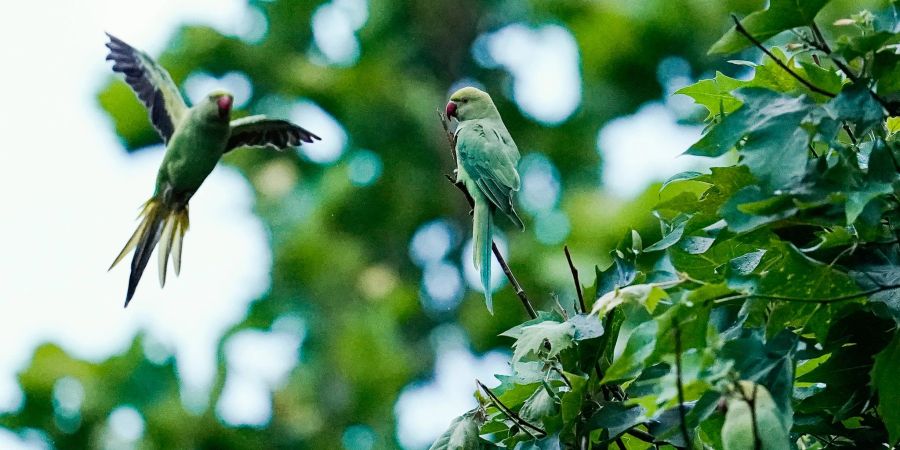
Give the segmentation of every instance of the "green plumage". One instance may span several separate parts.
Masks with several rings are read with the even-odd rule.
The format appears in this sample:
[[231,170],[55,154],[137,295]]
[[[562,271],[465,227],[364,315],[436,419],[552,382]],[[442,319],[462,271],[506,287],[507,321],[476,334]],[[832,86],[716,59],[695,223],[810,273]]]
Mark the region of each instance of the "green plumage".
[[475,268],[480,272],[487,307],[492,313],[492,300],[490,287],[493,216],[493,210],[501,210],[520,230],[525,228],[514,208],[512,198],[521,185],[517,167],[520,155],[515,143],[506,128],[493,102],[487,93],[468,86],[451,95],[448,111],[460,121],[456,130],[457,180],[464,184],[475,202],[473,222],[473,251]]
[[168,260],[171,255],[176,275],[180,272],[183,237],[189,226],[188,202],[215,167],[222,155],[236,148],[245,146],[270,148],[279,150],[320,139],[316,135],[287,121],[269,119],[264,116],[253,116],[230,121],[233,96],[220,90],[210,94],[193,107],[188,107],[168,73],[149,56],[109,34],[109,52],[107,59],[114,62],[113,70],[125,75],[125,80],[148,109],[151,121],[166,144],[166,152],[158,172],[154,194],[145,204],[141,214],[141,222],[110,268],[122,260],[130,251],[134,250],[125,306],[130,302],[154,248],[159,244],[159,279],[161,286],[165,284]]

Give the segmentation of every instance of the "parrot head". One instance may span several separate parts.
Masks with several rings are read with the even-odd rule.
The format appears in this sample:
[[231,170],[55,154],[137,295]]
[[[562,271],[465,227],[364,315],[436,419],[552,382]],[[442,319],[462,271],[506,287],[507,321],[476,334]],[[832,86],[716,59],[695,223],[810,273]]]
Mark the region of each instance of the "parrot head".
[[491,97],[485,92],[473,87],[465,87],[458,90],[451,95],[450,100],[446,107],[446,113],[448,117],[454,117],[461,121],[486,118],[498,114]]
[[197,106],[204,111],[206,118],[212,121],[227,122],[230,120],[230,116],[233,104],[233,97],[230,93],[223,91],[213,91]]

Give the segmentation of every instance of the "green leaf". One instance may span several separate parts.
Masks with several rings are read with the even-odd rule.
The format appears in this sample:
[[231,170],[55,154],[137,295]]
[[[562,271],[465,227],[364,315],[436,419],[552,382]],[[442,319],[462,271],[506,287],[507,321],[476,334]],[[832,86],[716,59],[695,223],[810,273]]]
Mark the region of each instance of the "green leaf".
[[478,421],[474,412],[470,412],[453,420],[449,427],[431,446],[429,450],[476,450],[484,448],[483,442],[479,437]]
[[515,408],[523,404],[526,399],[532,396],[537,389],[542,389],[541,381],[528,384],[517,384],[514,377],[502,375],[495,375],[495,378],[501,381],[501,385],[491,390],[501,401],[505,405],[510,408]]
[[639,325],[626,335],[620,332],[619,340],[628,339],[624,349],[607,370],[602,383],[611,383],[629,379],[638,375],[645,365],[647,359],[653,352],[655,347],[658,328],[657,321],[651,320]]
[[[900,285],[900,266],[890,260],[888,264],[874,265],[866,265],[859,267],[859,270],[849,273],[863,289],[873,289],[884,286]],[[900,289],[892,289],[872,294],[869,298],[869,302],[874,303],[873,308],[875,312],[883,317],[888,317],[892,319],[900,326]]]
[[893,339],[887,347],[875,356],[875,363],[871,372],[872,384],[879,397],[879,406],[878,410],[882,417],[888,430],[891,442],[900,442],[900,402],[900,383],[897,378],[900,373],[900,335],[895,331]]
[[535,391],[532,396],[527,399],[518,413],[521,418],[533,425],[543,426],[545,418],[559,414],[560,409],[556,398],[550,394],[546,388],[542,388]]
[[546,377],[545,363],[541,361],[520,361],[512,364],[512,378],[515,383],[525,385],[542,382]]
[[752,185],[739,190],[719,211],[728,224],[729,229],[741,233],[748,232],[768,224],[792,217],[799,211],[789,196],[775,196],[766,193],[758,186]]
[[805,172],[810,135],[801,125],[810,112],[812,105],[807,96],[794,97],[759,88],[748,88],[737,91],[736,96],[744,102],[743,106],[725,118],[684,153],[693,155],[715,157],[725,153],[746,138],[740,150],[746,164],[757,178],[767,184],[778,187],[790,186],[799,181]]
[[[743,103],[733,96],[730,92],[743,86],[746,82],[726,76],[717,70],[714,78],[701,80],[692,85],[684,87],[674,93],[688,96],[694,99],[695,103],[704,107],[708,112],[706,119],[707,121],[718,115],[727,115],[740,107]],[[671,183],[671,179],[665,183]]]
[[848,86],[826,105],[829,114],[837,120],[846,121],[854,125],[856,134],[862,135],[875,126],[881,124],[885,119],[882,107],[872,96],[864,84],[861,82]]
[[758,336],[752,335],[726,342],[722,349],[722,358],[732,359],[741,378],[765,385],[777,405],[788,415],[792,410],[791,406],[794,378],[794,356],[797,350],[798,336],[792,332],[787,330],[783,331],[765,343]]
[[835,420],[842,420],[854,416],[866,404],[871,401],[872,394],[869,387],[874,356],[888,345],[896,326],[894,322],[880,319],[871,313],[855,307],[856,310],[845,314],[838,319],[833,319],[826,339],[822,346],[824,351],[830,354],[829,358],[807,373],[797,378],[797,382],[812,383],[823,383],[826,388],[799,402],[797,410],[803,412],[821,410],[828,410]]
[[541,439],[518,443],[514,448],[514,450],[561,450],[560,440],[558,435],[553,435]]
[[[728,395],[726,416],[722,431],[722,439],[725,450],[753,450],[757,448],[768,450],[787,450],[791,448],[789,442],[788,429],[785,425],[783,416],[773,401],[768,391],[764,386],[747,381],[738,381],[738,387]],[[761,442],[759,448],[755,444],[757,438]]]
[[651,252],[663,250],[670,247],[678,242],[681,238],[684,232],[688,217],[684,217],[686,219],[681,221],[673,228],[659,241],[644,249],[644,252]]
[[819,250],[825,250],[850,244],[856,239],[847,227],[840,226],[836,226],[822,231],[816,232],[816,236],[820,240],[810,247],[801,249],[802,252],[807,253]]
[[601,402],[598,411],[589,419],[588,426],[591,429],[604,429],[608,430],[610,439],[613,439],[621,434],[646,420],[643,407],[637,406],[628,406],[621,402]]
[[[806,61],[799,61],[800,70],[797,70],[798,75],[809,81],[815,86],[827,92],[835,93],[841,90],[843,83],[843,78],[838,70],[834,70]],[[809,90],[804,85],[804,90]]]
[[639,284],[614,290],[604,295],[595,301],[590,314],[595,315],[604,316],[612,309],[623,303],[635,303],[645,306],[648,311],[652,312],[660,300],[667,297],[666,292],[657,286],[649,284]]
[[[827,4],[829,0],[771,0],[768,9],[755,12],[741,20],[741,24],[755,39],[762,42],[783,31],[810,24],[822,8]],[[734,26],[712,46],[709,51],[710,54],[728,54],[737,52],[752,45],[752,42],[738,32]]]
[[900,90],[900,56],[892,52],[880,52],[875,54],[872,69],[873,75],[877,82],[877,86],[878,92],[882,95],[896,93]]
[[889,117],[886,121],[886,126],[888,133],[888,137],[891,137],[897,133],[900,129],[900,117]]
[[749,275],[757,268],[766,252],[763,248],[737,257],[729,261],[729,270],[736,274],[744,276]]
[[[547,358],[553,358],[562,351],[570,347],[574,344],[575,327],[572,323],[566,322],[546,321],[521,328],[517,341],[513,345],[514,352],[512,360],[515,362],[521,361],[524,357],[531,353],[538,354],[544,347],[545,341],[549,346]],[[509,336],[505,332],[503,336]]]
[[[745,87],[758,87],[782,93],[814,95],[816,99],[825,101],[829,98],[813,92],[777,63],[780,62],[791,68],[796,73],[805,79],[811,78],[802,66],[797,67],[794,58],[787,56],[779,47],[773,47],[769,50],[775,58],[766,55],[763,59],[761,64],[754,65],[754,78],[745,84]],[[840,78],[838,78],[838,87],[835,92],[840,89]],[[824,77],[824,73],[815,73]]]
[[613,253],[613,263],[603,271],[596,267],[597,287],[595,295],[595,300],[603,295],[616,289],[629,285],[635,280],[637,273],[634,263],[620,256],[614,251]]
[[574,425],[580,413],[585,398],[584,391],[588,381],[588,378],[569,373],[565,374],[572,386],[568,391],[563,393],[561,397],[561,410],[563,423]]
[[602,336],[604,332],[603,325],[599,317],[592,314],[577,314],[567,321],[574,327],[574,339],[578,341],[596,338]]
[[637,230],[631,230],[632,244],[632,251],[634,254],[638,254],[642,253],[643,249],[643,242],[641,237]]
[[[675,184],[679,182],[686,181],[691,181],[704,175],[700,172],[692,171],[685,171],[674,175],[667,179],[661,186],[659,190],[661,192],[670,185]],[[900,127],[900,124],[897,125]]]
[[701,254],[693,254],[686,252],[679,248],[674,247],[669,250],[672,263],[678,271],[684,272],[694,278],[714,283],[726,280],[726,266],[731,260],[763,248],[769,248],[773,235],[767,229],[761,229],[747,234],[736,236],[728,236],[716,241],[711,247]]
[[845,210],[847,224],[852,225],[864,210],[867,205],[873,200],[884,194],[889,194],[893,192],[893,187],[887,183],[867,183],[862,190],[848,192]]
[[864,56],[871,52],[875,52],[897,37],[894,33],[885,31],[880,31],[875,33],[856,35],[857,36],[842,35],[836,40],[833,51],[845,60],[850,61],[855,58]]

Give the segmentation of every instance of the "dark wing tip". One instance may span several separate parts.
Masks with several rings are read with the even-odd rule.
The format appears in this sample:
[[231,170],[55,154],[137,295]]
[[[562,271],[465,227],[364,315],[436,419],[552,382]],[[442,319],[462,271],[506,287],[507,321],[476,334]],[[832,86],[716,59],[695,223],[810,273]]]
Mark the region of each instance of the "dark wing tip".
[[304,128],[297,125],[293,125],[295,126],[295,130],[299,133],[299,137],[301,141],[308,143],[312,143],[316,140],[321,140],[321,137],[309,131]]

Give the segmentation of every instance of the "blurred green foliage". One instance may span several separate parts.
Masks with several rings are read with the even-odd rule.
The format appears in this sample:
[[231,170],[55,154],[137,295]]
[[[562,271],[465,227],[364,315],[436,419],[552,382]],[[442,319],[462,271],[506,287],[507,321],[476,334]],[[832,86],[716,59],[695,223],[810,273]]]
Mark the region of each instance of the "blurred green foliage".
[[[368,20],[357,33],[361,56],[350,66],[322,64],[314,51],[311,17],[322,2],[307,0],[250,1],[266,17],[267,33],[257,42],[247,42],[206,27],[187,26],[177,31],[160,60],[180,85],[191,73],[204,72],[216,77],[237,70],[252,80],[253,94],[242,113],[271,112],[304,98],[318,104],[341,124],[349,138],[343,157],[334,164],[319,165],[293,152],[236,151],[224,160],[239,169],[255,187],[257,214],[269,228],[273,258],[272,285],[221,340],[217,376],[209,404],[214,406],[228,375],[222,349],[229,336],[244,329],[268,330],[283,315],[301,316],[308,328],[299,364],[284,387],[273,393],[273,419],[265,428],[229,428],[216,417],[213,406],[196,415],[183,408],[174,361],[149,362],[139,336],[128,352],[99,363],[80,362],[49,343],[37,350],[29,367],[19,376],[26,397],[21,410],[0,416],[0,426],[14,430],[41,429],[58,448],[99,448],[111,410],[128,404],[142,414],[146,431],[139,448],[255,449],[260,448],[340,448],[347,427],[364,424],[377,436],[374,448],[397,448],[394,407],[400,389],[412,382],[430,377],[435,351],[429,340],[433,328],[444,323],[459,323],[479,353],[508,343],[497,335],[523,320],[522,311],[508,287],[495,294],[496,316],[486,314],[479,293],[470,290],[455,314],[428,314],[420,304],[422,271],[409,259],[409,240],[421,225],[437,218],[449,219],[467,237],[470,221],[465,201],[443,176],[453,165],[435,109],[443,107],[449,88],[464,78],[478,80],[491,94],[524,155],[539,150],[557,167],[563,188],[561,206],[572,226],[565,240],[582,268],[610,264],[609,252],[628,231],[636,228],[648,243],[657,241],[661,231],[649,211],[659,198],[655,188],[627,203],[604,194],[600,186],[597,135],[603,124],[665,94],[656,70],[663,57],[678,56],[690,63],[694,77],[720,70],[734,76],[736,68],[705,52],[726,29],[728,12],[747,13],[762,6],[762,0],[648,0],[629,2],[576,0],[486,1],[368,1]],[[575,114],[557,126],[544,126],[523,114],[512,97],[511,74],[501,69],[480,67],[471,50],[478,37],[513,23],[562,25],[572,33],[578,46],[582,96]],[[541,244],[531,225],[525,233],[509,232],[510,264],[539,308],[550,309],[556,296],[568,305],[575,297],[561,245]],[[112,76],[98,97],[128,152],[158,142],[144,111],[125,84]],[[365,148],[381,157],[382,173],[372,185],[357,187],[348,178],[350,157]],[[85,402],[74,416],[54,406],[53,387],[64,377],[73,377],[83,385]],[[853,1],[835,1],[819,17],[837,18]],[[582,270],[584,284],[593,284],[592,270]],[[288,180],[288,187],[273,185],[272,178]],[[458,248],[449,260],[461,262]]]

